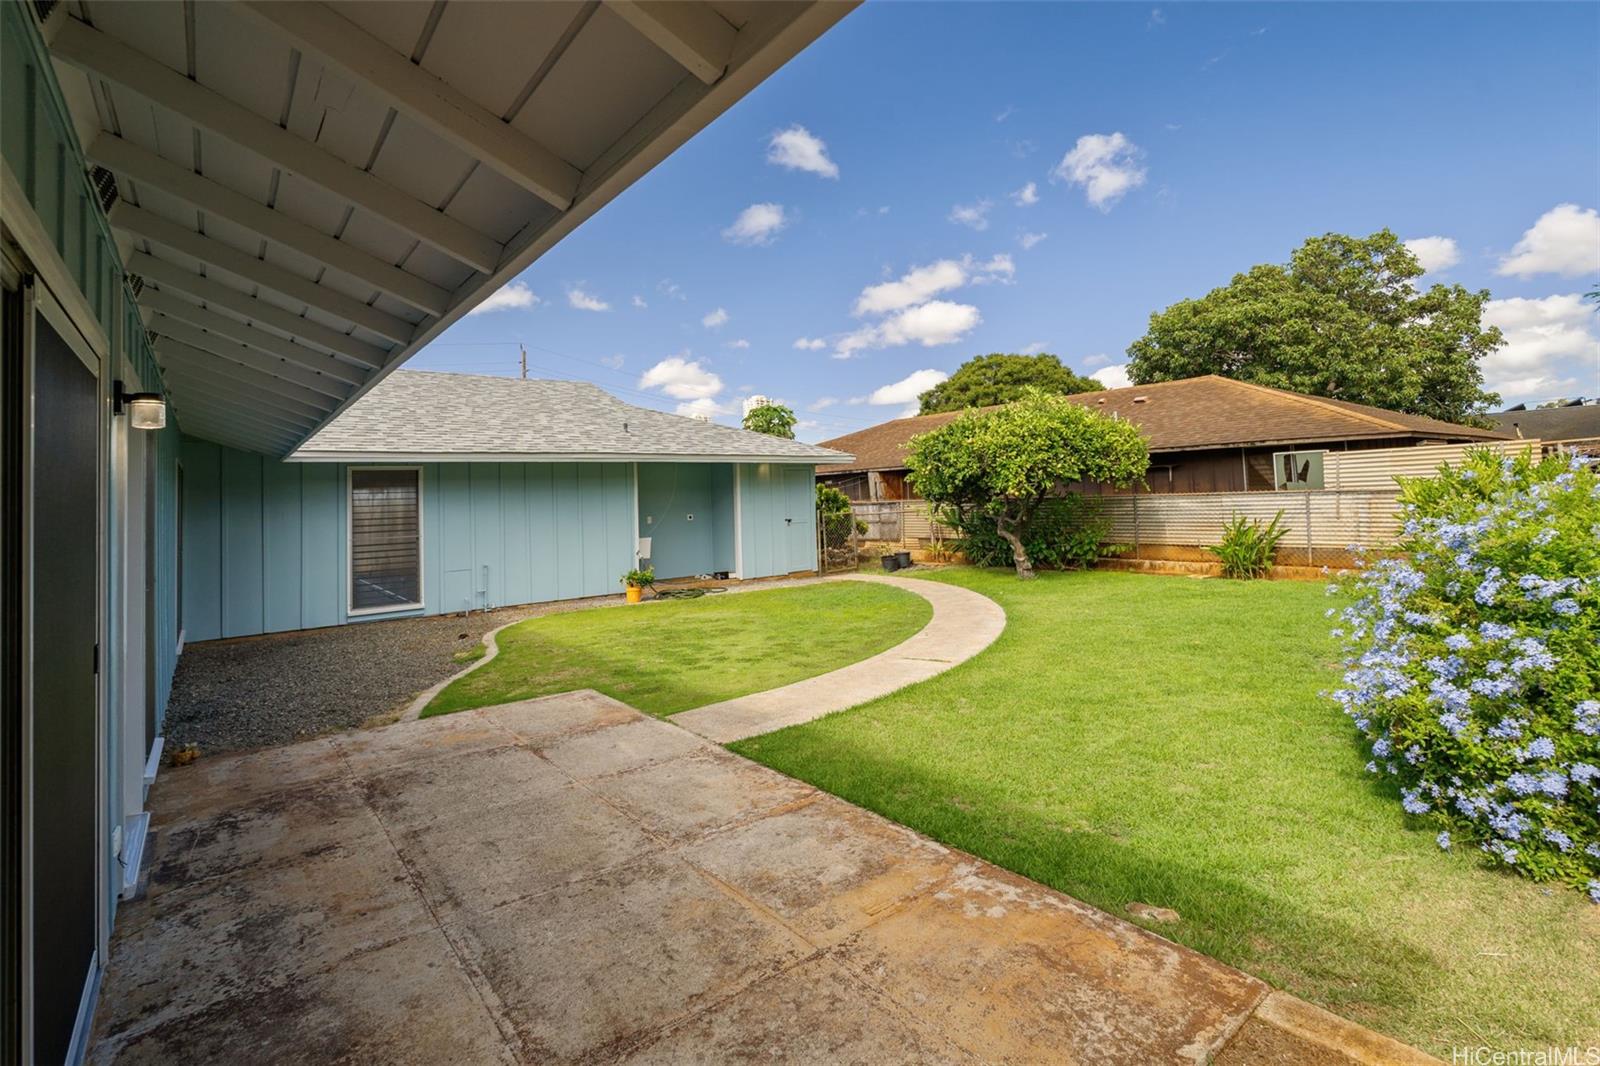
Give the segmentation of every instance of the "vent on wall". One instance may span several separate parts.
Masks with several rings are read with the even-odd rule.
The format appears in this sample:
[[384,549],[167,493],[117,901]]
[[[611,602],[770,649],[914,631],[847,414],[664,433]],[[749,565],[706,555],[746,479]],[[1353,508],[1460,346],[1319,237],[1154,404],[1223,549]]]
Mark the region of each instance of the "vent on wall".
[[144,282],[142,276],[137,274],[130,273],[126,275],[126,280],[135,299],[140,296],[144,287]]
[[112,172],[101,166],[93,166],[90,172],[90,179],[96,194],[97,199],[103,211],[109,213],[118,199],[118,192],[116,178]]

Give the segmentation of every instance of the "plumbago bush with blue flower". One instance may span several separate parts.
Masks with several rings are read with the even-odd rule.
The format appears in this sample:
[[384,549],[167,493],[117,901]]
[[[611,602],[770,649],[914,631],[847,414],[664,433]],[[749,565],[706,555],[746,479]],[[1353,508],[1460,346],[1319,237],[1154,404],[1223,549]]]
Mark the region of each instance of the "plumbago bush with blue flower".
[[1512,457],[1477,449],[1433,478],[1404,480],[1401,497],[1405,528],[1396,555],[1374,561],[1334,589],[1355,593],[1334,634],[1347,642],[1343,687],[1333,694],[1370,744],[1369,772],[1396,778],[1406,812],[1437,828],[1440,848],[1476,845],[1494,863],[1535,879],[1573,884],[1600,905],[1600,476],[1581,459]]

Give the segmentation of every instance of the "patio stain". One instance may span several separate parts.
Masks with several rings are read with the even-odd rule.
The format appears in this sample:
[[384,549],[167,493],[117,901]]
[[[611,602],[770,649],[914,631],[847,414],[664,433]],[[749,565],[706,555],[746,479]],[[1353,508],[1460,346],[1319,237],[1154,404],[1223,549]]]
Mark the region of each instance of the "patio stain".
[[962,854],[589,691],[400,725],[177,770],[161,778],[156,853],[162,889],[123,906],[94,1029],[92,1061],[293,1060],[577,1062],[824,1061],[829,1063],[1030,1061],[1075,1062],[1206,1061],[1244,1029],[1255,1047],[1310,1048],[1299,1017],[1256,1018],[1266,984],[1124,921]]

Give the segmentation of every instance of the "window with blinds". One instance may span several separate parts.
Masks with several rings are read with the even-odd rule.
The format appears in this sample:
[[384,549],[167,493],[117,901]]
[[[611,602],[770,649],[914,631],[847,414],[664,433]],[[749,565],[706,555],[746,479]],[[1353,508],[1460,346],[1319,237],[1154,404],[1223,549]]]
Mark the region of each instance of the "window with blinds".
[[419,470],[413,469],[377,470],[351,470],[350,491],[350,515],[351,527],[350,604],[354,611],[421,605],[421,578]]

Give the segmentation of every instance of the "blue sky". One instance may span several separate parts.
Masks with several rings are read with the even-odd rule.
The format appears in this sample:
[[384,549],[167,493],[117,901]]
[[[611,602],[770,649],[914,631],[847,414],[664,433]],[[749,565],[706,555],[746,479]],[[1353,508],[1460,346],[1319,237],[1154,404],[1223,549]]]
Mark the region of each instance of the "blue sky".
[[1113,383],[1152,311],[1218,286],[1256,262],[1282,261],[1307,235],[1392,228],[1432,265],[1428,279],[1492,290],[1491,316],[1512,341],[1485,368],[1508,402],[1600,392],[1600,319],[1578,297],[1600,279],[1600,6],[1592,4],[1239,5],[884,3],[864,5],[527,271],[512,286],[411,361],[411,367],[515,374],[518,343],[527,345],[531,376],[590,379],[632,402],[735,421],[751,392],[782,399],[800,412],[804,439],[824,439],[901,415],[918,391],[978,352],[1043,350]]

